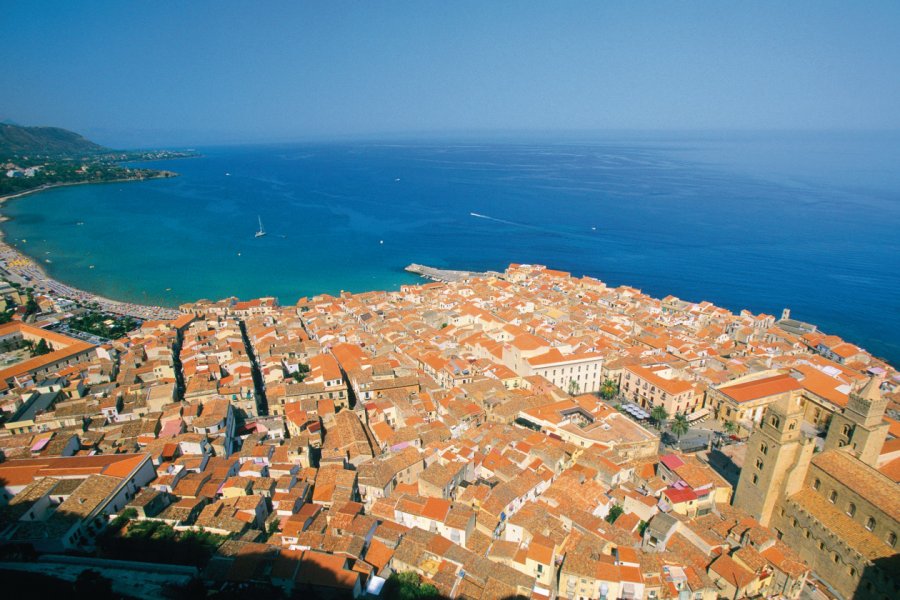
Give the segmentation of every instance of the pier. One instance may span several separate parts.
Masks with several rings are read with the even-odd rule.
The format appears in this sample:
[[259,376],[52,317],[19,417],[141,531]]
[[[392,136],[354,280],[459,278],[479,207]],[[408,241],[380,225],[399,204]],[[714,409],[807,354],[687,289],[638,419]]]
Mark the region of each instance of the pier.
[[459,270],[449,270],[430,267],[413,263],[405,268],[405,271],[413,273],[425,278],[435,281],[450,283],[477,277],[486,277],[499,275],[499,273],[491,272],[479,272]]

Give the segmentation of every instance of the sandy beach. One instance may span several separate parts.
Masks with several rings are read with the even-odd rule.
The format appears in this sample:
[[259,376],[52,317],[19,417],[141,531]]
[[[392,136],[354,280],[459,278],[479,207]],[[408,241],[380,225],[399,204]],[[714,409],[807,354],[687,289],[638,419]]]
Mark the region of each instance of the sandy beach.
[[[144,319],[173,319],[181,314],[179,310],[164,307],[123,302],[114,300],[72,287],[49,276],[39,264],[6,242],[2,231],[0,231],[0,273],[9,281],[20,284],[24,287],[32,287],[38,293],[64,298],[82,304],[97,303],[102,311]],[[0,197],[0,207],[9,200],[59,187],[89,184],[95,182],[77,182],[71,183],[47,185],[15,194]],[[124,179],[102,183],[110,183],[140,180],[134,179]],[[8,218],[0,213],[0,223]]]

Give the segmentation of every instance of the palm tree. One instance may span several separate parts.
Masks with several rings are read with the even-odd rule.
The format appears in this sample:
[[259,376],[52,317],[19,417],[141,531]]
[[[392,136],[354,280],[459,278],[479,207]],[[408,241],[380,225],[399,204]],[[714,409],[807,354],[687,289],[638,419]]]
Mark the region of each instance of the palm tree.
[[577,381],[573,379],[571,379],[569,383],[568,389],[568,393],[571,395],[576,395],[578,392],[580,387]]
[[686,416],[681,413],[677,413],[671,426],[671,431],[679,441],[681,436],[689,431],[690,425]]
[[661,429],[664,423],[668,417],[668,414],[663,405],[655,405],[651,411],[650,415],[653,420],[656,424],[658,429]]
[[611,400],[617,395],[619,391],[619,384],[612,379],[608,378],[602,383],[600,393],[602,398],[606,400]]

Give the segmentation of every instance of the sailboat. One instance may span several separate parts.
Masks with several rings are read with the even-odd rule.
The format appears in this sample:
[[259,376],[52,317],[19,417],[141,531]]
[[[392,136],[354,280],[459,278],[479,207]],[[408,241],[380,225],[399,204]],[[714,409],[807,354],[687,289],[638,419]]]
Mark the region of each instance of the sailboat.
[[256,232],[255,237],[257,238],[265,236],[266,234],[261,221],[261,219],[258,215],[259,226],[259,230]]

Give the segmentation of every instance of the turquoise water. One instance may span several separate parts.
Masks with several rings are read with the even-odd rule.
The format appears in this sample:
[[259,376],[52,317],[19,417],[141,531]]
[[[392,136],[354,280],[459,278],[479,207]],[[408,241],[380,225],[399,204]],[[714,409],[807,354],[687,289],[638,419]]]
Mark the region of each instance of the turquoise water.
[[[671,293],[688,300],[709,300],[733,310],[744,308],[778,315],[789,306],[794,317],[814,323],[900,364],[900,139],[896,136],[644,136],[595,141],[482,143],[457,141],[376,143],[372,142],[204,148],[200,158],[151,164],[182,174],[176,179],[62,188],[9,202],[1,210],[13,219],[3,226],[9,240],[44,264],[52,275],[68,283],[115,298],[170,305],[199,298],[278,296],[284,304],[314,293],[395,288],[418,279],[401,271],[410,262],[460,269],[503,269],[509,262],[535,262],[641,288],[657,297]],[[259,215],[269,235],[254,238]]]

